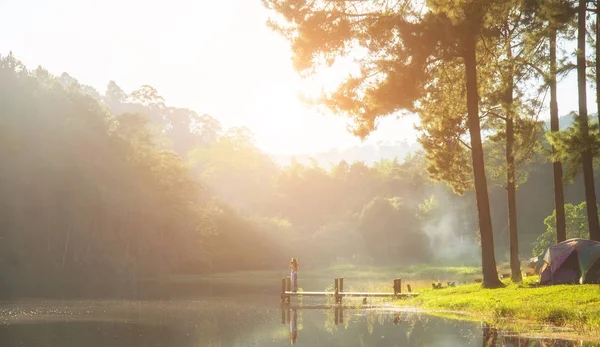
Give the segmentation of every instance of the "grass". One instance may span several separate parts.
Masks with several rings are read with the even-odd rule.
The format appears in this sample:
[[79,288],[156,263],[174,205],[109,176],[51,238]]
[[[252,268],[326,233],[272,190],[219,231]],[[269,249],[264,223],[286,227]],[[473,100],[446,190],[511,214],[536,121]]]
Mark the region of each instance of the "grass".
[[[301,278],[314,279],[320,279],[324,278],[329,279],[340,277],[351,279],[378,279],[388,281],[394,278],[400,278],[410,280],[440,280],[472,282],[474,278],[481,278],[481,267],[459,266],[451,267],[428,265],[401,266],[383,267],[359,265],[348,264],[346,265],[337,265],[325,267],[311,268],[300,268],[300,272]],[[171,279],[175,281],[185,281],[197,278],[239,279],[244,278],[279,279],[289,275],[286,266],[279,270],[242,271],[215,273],[199,276],[190,276],[186,275],[172,276]]]
[[479,284],[472,284],[443,289],[421,288],[419,297],[403,300],[398,300],[394,303],[399,306],[419,307],[448,314],[461,312],[468,313],[478,319],[482,319],[491,323],[510,323],[511,327],[520,326],[520,330],[527,330],[527,325],[533,323],[574,329],[578,336],[584,335],[596,339],[600,339],[600,285],[561,285],[537,287],[533,285],[535,278],[528,278],[521,284],[515,284],[506,279],[506,287],[499,289],[482,289]]

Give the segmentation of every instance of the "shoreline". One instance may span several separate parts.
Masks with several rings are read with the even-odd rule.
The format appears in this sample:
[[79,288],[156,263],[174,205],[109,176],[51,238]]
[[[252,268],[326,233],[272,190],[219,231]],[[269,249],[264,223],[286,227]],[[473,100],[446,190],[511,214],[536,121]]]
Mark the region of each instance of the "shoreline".
[[600,342],[600,287],[596,285],[562,285],[535,287],[532,280],[527,280],[521,284],[514,284],[505,280],[506,287],[498,289],[482,289],[479,285],[475,284],[439,289],[422,289],[418,297],[398,300],[394,300],[393,306],[399,310],[410,307],[420,309],[430,314],[442,317],[485,322],[500,330],[512,331],[522,336],[556,338]]

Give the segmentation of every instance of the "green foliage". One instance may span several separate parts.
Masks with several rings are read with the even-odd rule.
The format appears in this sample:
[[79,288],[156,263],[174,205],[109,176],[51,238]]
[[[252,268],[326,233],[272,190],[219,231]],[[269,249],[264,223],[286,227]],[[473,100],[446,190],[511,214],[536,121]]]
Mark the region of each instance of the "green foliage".
[[[589,236],[586,206],[586,202],[583,202],[577,205],[574,205],[570,203],[565,204],[565,213],[566,223],[567,239],[576,238],[586,238]],[[545,232],[537,238],[533,245],[533,255],[538,256],[543,255],[550,246],[556,243],[556,210],[554,210],[552,215],[548,216],[544,221],[546,228],[546,232]]]
[[234,206],[245,210],[251,207],[259,209],[266,204],[265,198],[269,198],[269,192],[273,186],[273,182],[276,172],[276,167],[269,157],[258,149],[254,143],[253,134],[246,128],[231,128],[221,135],[213,142],[206,145],[199,145],[189,153],[191,164],[203,182],[207,183],[215,193],[225,200],[235,204]]
[[[251,270],[281,267],[290,255],[299,255],[304,264],[330,264],[342,261],[369,264],[428,259],[428,243],[416,215],[419,202],[430,196],[433,185],[422,172],[424,161],[422,153],[415,153],[404,160],[382,160],[371,166],[361,162],[340,162],[327,171],[314,160],[307,165],[296,162],[281,168],[255,146],[252,134],[244,127],[222,130],[218,121],[207,115],[199,116],[193,111],[168,106],[155,88],[145,86],[128,95],[114,82],[109,83],[106,95],[98,97],[67,74],[60,81],[41,69],[31,73],[11,57],[2,64],[3,83],[7,86],[2,92],[6,117],[0,123],[3,167],[0,172],[8,184],[2,187],[3,214],[9,225],[2,230],[3,241],[0,268],[10,276],[18,276],[32,288],[39,288],[32,284],[52,278],[58,284],[68,281],[79,282],[72,289],[101,290],[97,284],[106,282],[106,289],[115,290],[135,284],[140,278],[155,278],[174,273],[198,274],[215,271]],[[381,257],[375,241],[387,238],[386,257]],[[383,212],[368,203],[381,196]],[[164,146],[165,138],[172,143],[175,153]],[[23,201],[33,201],[34,205],[25,210]],[[37,255],[29,260],[22,257],[33,252]],[[366,217],[380,213],[383,219]],[[181,159],[189,153],[189,163]],[[32,212],[40,218],[28,218]]]
[[439,208],[439,203],[437,199],[432,194],[429,198],[424,200],[424,202],[418,205],[419,209],[417,215],[418,218],[422,220],[426,220],[431,219],[433,214],[434,214],[436,209]]
[[[345,271],[341,264],[347,264],[349,273],[363,277],[375,275],[379,266],[393,264],[393,270],[380,273],[382,277],[441,274],[435,263],[459,265],[474,261],[460,252],[456,245],[478,246],[472,242],[477,227],[473,193],[468,192],[472,184],[464,101],[464,87],[454,82],[465,73],[459,60],[448,56],[438,76],[440,83],[423,86],[428,96],[418,105],[424,116],[422,142],[426,152],[418,151],[401,160],[392,157],[372,163],[341,161],[326,168],[315,160],[305,163],[294,161],[281,168],[255,146],[252,134],[245,128],[223,129],[217,119],[185,109],[168,106],[158,91],[147,85],[128,95],[114,82],[110,82],[104,96],[66,74],[58,78],[39,68],[31,72],[11,56],[0,63],[2,118],[0,122],[0,177],[5,183],[0,188],[0,239],[0,271],[25,283],[13,287],[46,289],[52,279],[60,283],[72,281],[99,291],[101,283],[113,289],[127,287],[141,278],[154,278],[175,273],[199,274],[216,271],[283,269],[292,255],[301,259],[304,271],[334,264],[330,269],[338,276]],[[521,235],[530,242],[537,237],[543,220],[551,211],[550,169],[537,155],[521,161],[533,179],[522,183],[519,207],[528,218],[519,218]],[[491,186],[490,195],[497,255],[506,249],[504,190]],[[501,156],[503,135],[501,130],[486,145],[487,160],[492,161],[492,149]],[[568,201],[579,201],[580,181],[566,190]],[[452,195],[448,188],[427,178],[427,166],[431,177],[448,182],[463,196]],[[397,266],[429,261],[435,265],[411,267]],[[450,82],[457,88],[442,88]]]
[[[197,211],[202,195],[200,188],[191,178],[186,165],[173,153],[158,150],[149,131],[145,127],[148,119],[136,114],[127,114],[118,118],[110,117],[96,100],[78,90],[78,84],[72,79],[65,88],[65,74],[59,80],[47,74],[41,79],[24,69],[16,70],[12,57],[1,59],[0,72],[3,76],[3,102],[5,106],[2,127],[15,134],[13,152],[4,146],[0,155],[3,162],[2,175],[7,186],[1,200],[8,206],[3,213],[16,212],[4,216],[12,227],[3,230],[8,264],[28,264],[28,267],[10,266],[6,270],[28,279],[53,277],[86,279],[93,284],[111,277],[117,281],[156,275],[177,267],[180,263],[176,256],[187,242],[199,242]],[[28,200],[27,214],[23,208],[20,199]],[[196,257],[195,253],[180,252],[180,256]],[[43,239],[47,247],[39,248]],[[27,186],[23,180],[36,183]],[[34,253],[34,258],[21,259]]]
[[386,198],[376,197],[364,207],[360,216],[358,229],[363,236],[366,246],[379,261],[389,262],[393,260],[398,261],[411,261],[427,259],[428,255],[426,246],[428,245],[427,238],[421,231],[419,222],[414,209],[402,203],[402,199],[398,197]]
[[[66,74],[56,78],[40,68],[31,72],[13,57],[9,56],[0,60],[0,98],[2,109],[0,148],[0,173],[3,183],[1,188],[0,271],[12,280],[3,290],[30,289],[34,295],[40,295],[69,282],[72,291],[121,292],[134,288],[139,279],[162,277],[169,273],[187,271],[201,272],[228,265],[219,255],[244,262],[244,268],[262,267],[279,254],[251,224],[210,195],[204,185],[193,178],[189,167],[176,153],[160,148],[152,127],[168,129],[170,120],[162,116],[167,108],[155,89],[147,85],[127,98],[115,83],[110,83],[107,98],[115,108],[129,111],[118,115],[110,114],[98,95]],[[121,104],[130,99],[140,103]]]
[[[541,156],[545,155],[542,141],[545,133],[543,129],[543,123],[532,120],[519,120],[516,125],[519,128],[515,130],[515,135],[513,151],[515,159],[515,180],[517,187],[527,181],[534,162],[539,161]],[[486,168],[491,182],[495,185],[504,187],[506,184],[506,173],[507,169],[506,158],[506,144],[502,142],[504,133],[500,131],[485,144],[486,158]]]
[[586,139],[581,131],[582,127],[579,120],[577,118],[574,123],[567,129],[559,132],[552,133],[550,132],[546,133],[546,137],[556,150],[552,156],[552,160],[561,161],[565,170],[565,179],[572,181],[581,170],[582,155],[586,147],[590,149],[593,157],[597,157],[600,153],[600,134],[597,122],[592,121],[589,125],[589,137]]
[[291,43],[294,67],[303,74],[311,74],[325,66],[330,66],[343,57],[357,58],[358,66],[334,91],[327,91],[317,100],[337,114],[345,115],[353,119],[352,132],[363,139],[376,128],[376,119],[403,110],[411,110],[421,93],[429,67],[426,63],[428,56],[437,49],[436,42],[445,39],[438,27],[444,19],[436,16],[428,16],[426,23],[418,24],[411,20],[420,16],[419,9],[412,1],[399,1],[392,5],[384,1],[337,2],[276,0],[263,0],[263,4],[278,16],[267,22],[271,27],[285,36]]
[[446,86],[464,78],[464,67],[456,59],[440,66],[436,78],[438,83],[430,84],[426,89],[427,95],[420,103],[419,113],[421,120],[421,124],[418,128],[422,134],[418,139],[423,147],[427,161],[427,171],[430,177],[436,181],[446,182],[457,194],[462,194],[473,187],[472,171],[470,153],[470,147],[466,143],[467,126],[466,121],[466,86],[462,83],[453,88],[447,88]]

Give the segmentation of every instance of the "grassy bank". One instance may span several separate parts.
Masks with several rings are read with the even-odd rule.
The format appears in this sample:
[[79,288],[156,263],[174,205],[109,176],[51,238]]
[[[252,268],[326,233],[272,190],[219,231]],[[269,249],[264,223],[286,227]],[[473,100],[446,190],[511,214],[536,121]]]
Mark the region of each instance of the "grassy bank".
[[492,323],[510,324],[513,328],[521,326],[522,330],[526,330],[531,323],[549,325],[574,329],[577,335],[584,335],[594,339],[600,339],[600,285],[563,285],[536,287],[532,284],[536,278],[525,279],[524,284],[514,284],[506,280],[507,287],[500,289],[483,289],[477,284],[462,285],[457,287],[440,289],[422,288],[418,297],[406,300],[399,300],[395,303],[400,306],[420,307],[429,310],[445,313],[462,312],[470,314],[476,318]]

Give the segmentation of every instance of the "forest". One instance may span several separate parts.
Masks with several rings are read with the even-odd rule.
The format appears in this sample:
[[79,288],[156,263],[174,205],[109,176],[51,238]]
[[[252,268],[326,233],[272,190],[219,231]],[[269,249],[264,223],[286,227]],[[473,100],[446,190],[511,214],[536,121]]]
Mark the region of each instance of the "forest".
[[[382,159],[369,166],[362,162],[321,164],[315,160],[306,165],[294,160],[281,167],[254,145],[252,133],[246,128],[223,129],[216,118],[171,106],[149,85],[127,94],[111,81],[103,95],[65,73],[56,78],[42,68],[29,70],[11,55],[1,58],[3,115],[1,126],[2,189],[1,268],[6,290],[18,291],[21,287],[52,288],[65,286],[122,291],[137,280],[176,274],[202,274],[219,271],[273,269],[284,267],[290,255],[296,256],[309,267],[342,263],[381,265],[427,263],[478,265],[477,221],[473,194],[456,195],[445,184],[432,181],[426,174],[426,159],[422,150],[402,158]],[[522,257],[531,255],[533,241],[545,231],[544,219],[553,213],[550,162],[540,154],[527,166],[528,176],[519,189],[518,202],[527,217],[519,220]],[[507,259],[506,199],[501,179],[490,190],[498,254]],[[566,187],[566,201],[579,204],[582,181],[578,179]]]
[[[484,289],[505,287],[499,278],[496,255],[498,227],[494,223],[491,189],[495,175],[504,176],[503,184],[506,194],[511,280],[516,283],[522,282],[520,251],[522,240],[519,219],[532,218],[518,203],[517,193],[527,172],[526,166],[536,159],[536,152],[551,158],[555,211],[545,224],[555,237],[544,236],[536,243],[563,242],[577,230],[567,229],[567,210],[576,213],[585,211],[589,239],[600,242],[600,228],[594,172],[594,159],[599,153],[598,121],[588,111],[588,81],[595,87],[597,108],[600,109],[600,11],[597,0],[526,0],[510,1],[446,0],[354,1],[263,0],[263,5],[273,13],[267,24],[286,39],[292,51],[292,64],[300,76],[312,76],[335,66],[346,66],[346,74],[335,86],[305,98],[349,119],[352,134],[364,139],[376,130],[382,117],[415,113],[419,115],[419,141],[424,149],[427,173],[431,179],[448,184],[457,195],[474,190]],[[570,73],[576,74],[578,110],[572,113],[574,124],[561,131],[557,86]],[[582,204],[566,205],[564,182],[571,180],[580,173],[583,177]],[[550,118],[549,129],[539,120]],[[542,247],[538,244],[534,253],[539,254]]]
[[[42,67],[32,69],[23,65],[12,53],[0,59],[0,277],[0,298],[26,289],[35,294],[67,288],[71,291],[120,294],[136,290],[138,283],[174,275],[197,275],[229,271],[285,269],[290,257],[299,258],[304,267],[343,264],[398,266],[424,263],[446,265],[482,265],[485,286],[495,286],[496,263],[510,261],[514,280],[521,277],[520,261],[539,254],[551,243],[573,237],[597,238],[597,188],[598,121],[587,113],[585,97],[586,78],[597,86],[599,58],[586,55],[585,46],[598,47],[598,21],[586,23],[587,16],[595,19],[596,3],[557,1],[430,2],[430,12],[422,16],[405,7],[387,7],[379,0],[363,7],[339,8],[333,3],[281,0],[266,0],[264,5],[285,18],[273,27],[291,36],[295,66],[301,71],[342,52],[344,44],[361,44],[373,53],[362,61],[365,75],[385,65],[379,85],[363,76],[353,77],[319,100],[337,113],[353,117],[355,134],[363,138],[376,129],[376,118],[405,110],[420,114],[420,148],[405,156],[366,161],[291,160],[283,165],[257,147],[251,130],[243,127],[223,128],[216,115],[201,114],[171,105],[149,84],[127,93],[111,80],[102,93],[66,73],[56,77]],[[578,70],[580,112],[559,117],[555,86],[559,76]],[[566,49],[577,34],[579,49],[574,53]]]

